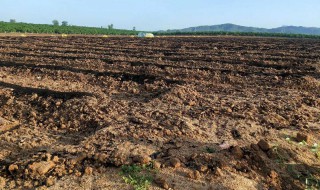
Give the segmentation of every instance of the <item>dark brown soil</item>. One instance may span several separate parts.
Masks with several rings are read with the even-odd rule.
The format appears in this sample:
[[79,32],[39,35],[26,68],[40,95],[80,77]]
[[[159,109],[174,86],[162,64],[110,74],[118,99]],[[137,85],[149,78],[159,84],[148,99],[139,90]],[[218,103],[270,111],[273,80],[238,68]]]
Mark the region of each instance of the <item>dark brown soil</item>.
[[[161,183],[155,181],[149,189],[171,188],[176,189],[292,189],[320,188],[320,159],[320,149],[314,145],[320,142],[320,40],[228,37],[165,38],[143,39],[124,37],[109,38],[76,36],[63,38],[58,36],[42,36],[24,37],[7,36],[0,39],[0,189],[113,189],[131,189],[121,178],[119,167],[126,164],[155,162],[159,171],[154,179],[162,179]],[[305,138],[307,142],[297,142]]]

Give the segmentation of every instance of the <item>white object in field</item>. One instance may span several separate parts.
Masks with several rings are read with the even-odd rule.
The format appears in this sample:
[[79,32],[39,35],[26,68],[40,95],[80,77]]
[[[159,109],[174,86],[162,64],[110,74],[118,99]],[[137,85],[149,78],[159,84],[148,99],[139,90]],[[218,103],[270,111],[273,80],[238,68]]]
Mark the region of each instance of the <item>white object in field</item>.
[[140,32],[138,35],[138,37],[151,38],[153,38],[155,36],[151,33]]
[[219,145],[222,150],[228,149],[232,146],[227,142],[223,142],[223,143]]

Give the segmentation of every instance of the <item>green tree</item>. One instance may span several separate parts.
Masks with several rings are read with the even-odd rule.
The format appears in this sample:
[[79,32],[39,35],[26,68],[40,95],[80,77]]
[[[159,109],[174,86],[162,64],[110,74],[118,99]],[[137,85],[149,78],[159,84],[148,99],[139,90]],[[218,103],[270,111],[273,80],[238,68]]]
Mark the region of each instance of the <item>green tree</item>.
[[57,20],[53,20],[52,22],[54,26],[59,26],[59,21]]
[[113,24],[109,24],[111,25],[108,25],[108,29],[110,30],[114,29],[113,26]]
[[10,19],[10,23],[16,23],[16,20],[14,19]]
[[68,22],[66,21],[62,21],[61,26],[68,26]]

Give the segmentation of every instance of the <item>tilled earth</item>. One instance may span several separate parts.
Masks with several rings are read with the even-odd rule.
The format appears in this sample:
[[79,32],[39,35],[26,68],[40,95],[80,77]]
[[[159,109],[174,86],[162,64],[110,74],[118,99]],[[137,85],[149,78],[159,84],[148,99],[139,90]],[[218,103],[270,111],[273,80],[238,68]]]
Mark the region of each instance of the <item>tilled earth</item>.
[[187,37],[143,39],[124,37],[110,38],[88,37],[1,37],[0,43],[0,189],[133,189],[121,178],[120,167],[125,165],[153,163],[156,172],[152,173],[154,180],[149,189],[293,189],[320,188],[320,133],[320,40],[229,37]]

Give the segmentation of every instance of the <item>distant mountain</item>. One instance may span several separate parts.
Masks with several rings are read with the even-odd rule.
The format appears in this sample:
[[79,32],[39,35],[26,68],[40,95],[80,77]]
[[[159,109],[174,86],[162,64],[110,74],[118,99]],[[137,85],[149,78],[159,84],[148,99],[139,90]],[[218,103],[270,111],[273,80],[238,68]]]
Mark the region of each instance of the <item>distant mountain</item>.
[[277,33],[284,33],[301,34],[316,35],[320,35],[320,28],[312,27],[293,26],[282,26],[277,28],[269,29],[268,32]]
[[269,29],[263,28],[249,27],[232,24],[220,24],[222,25],[203,26],[193,27],[182,29],[171,30],[167,30],[167,32],[217,32],[221,31],[228,32],[248,32],[269,33],[277,33],[296,34],[319,35],[320,35],[320,28],[312,27],[292,26],[284,26],[276,28]]

